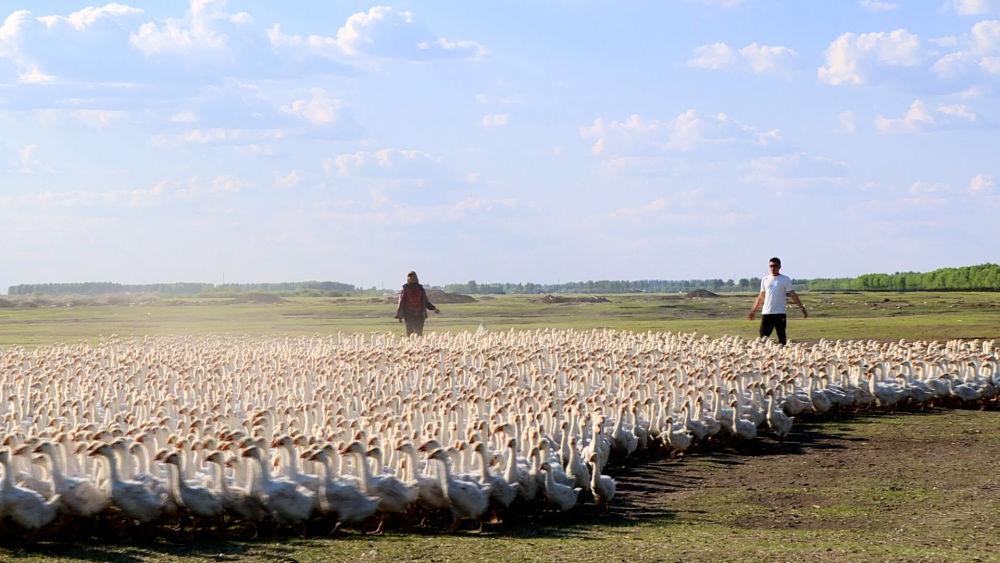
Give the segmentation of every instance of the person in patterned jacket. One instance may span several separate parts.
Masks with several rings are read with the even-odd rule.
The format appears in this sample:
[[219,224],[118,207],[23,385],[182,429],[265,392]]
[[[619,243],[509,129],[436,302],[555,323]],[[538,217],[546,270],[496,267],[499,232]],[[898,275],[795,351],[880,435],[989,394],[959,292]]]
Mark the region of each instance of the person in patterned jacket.
[[425,290],[418,280],[417,274],[413,270],[407,274],[407,283],[402,286],[399,297],[395,319],[405,323],[406,335],[416,334],[421,337],[428,310],[433,310],[437,315],[441,311],[429,301]]

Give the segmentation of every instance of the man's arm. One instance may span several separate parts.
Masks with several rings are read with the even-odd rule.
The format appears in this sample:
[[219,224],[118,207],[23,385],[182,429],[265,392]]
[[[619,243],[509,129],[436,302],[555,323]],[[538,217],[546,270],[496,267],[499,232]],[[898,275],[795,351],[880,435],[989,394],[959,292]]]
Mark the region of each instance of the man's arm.
[[800,300],[800,299],[796,292],[791,291],[787,294],[792,300],[795,304],[799,306],[803,314],[803,318],[808,318],[808,313],[806,309]]
[[765,297],[765,292],[761,291],[756,298],[752,307],[748,315],[748,320],[754,320],[755,313],[762,305],[764,301]]

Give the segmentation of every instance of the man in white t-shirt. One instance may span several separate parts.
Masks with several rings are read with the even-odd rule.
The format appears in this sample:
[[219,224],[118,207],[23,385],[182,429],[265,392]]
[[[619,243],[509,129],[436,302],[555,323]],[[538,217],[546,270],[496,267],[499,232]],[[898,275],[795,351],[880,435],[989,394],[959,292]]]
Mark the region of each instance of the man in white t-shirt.
[[781,263],[779,258],[774,257],[769,260],[770,273],[762,279],[759,293],[748,316],[749,320],[754,320],[755,312],[763,305],[759,333],[761,338],[768,338],[775,329],[781,346],[787,343],[786,328],[787,321],[786,310],[787,296],[801,308],[804,318],[808,318],[807,312],[793,288],[792,280],[787,276],[780,274]]

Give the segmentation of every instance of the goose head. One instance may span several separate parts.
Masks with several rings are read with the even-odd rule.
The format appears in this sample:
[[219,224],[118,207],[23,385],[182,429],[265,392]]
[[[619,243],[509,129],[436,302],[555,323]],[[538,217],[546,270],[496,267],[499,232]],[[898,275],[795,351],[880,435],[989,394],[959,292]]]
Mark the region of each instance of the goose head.
[[356,440],[341,449],[340,453],[345,455],[350,454],[355,454],[363,456],[367,455],[367,451],[362,443]]

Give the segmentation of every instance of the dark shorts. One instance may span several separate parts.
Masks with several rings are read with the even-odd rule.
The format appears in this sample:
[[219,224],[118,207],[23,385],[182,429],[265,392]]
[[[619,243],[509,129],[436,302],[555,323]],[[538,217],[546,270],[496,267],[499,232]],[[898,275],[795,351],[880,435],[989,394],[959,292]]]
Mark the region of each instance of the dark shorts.
[[786,314],[763,314],[761,318],[759,333],[761,338],[770,338],[772,331],[776,330],[778,338],[780,344],[784,345],[787,341],[786,334],[786,330],[787,318]]

